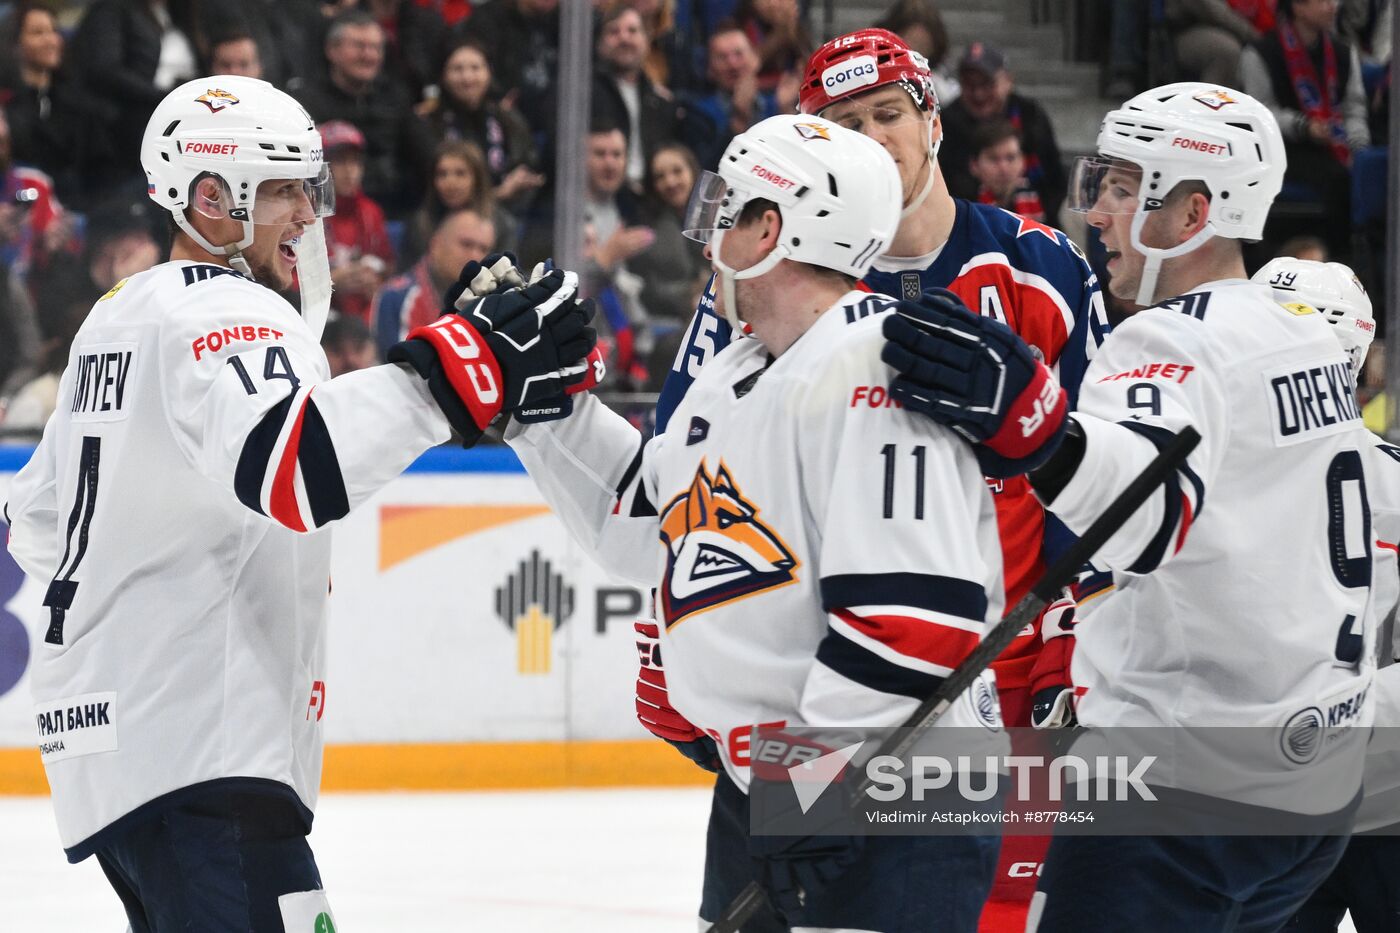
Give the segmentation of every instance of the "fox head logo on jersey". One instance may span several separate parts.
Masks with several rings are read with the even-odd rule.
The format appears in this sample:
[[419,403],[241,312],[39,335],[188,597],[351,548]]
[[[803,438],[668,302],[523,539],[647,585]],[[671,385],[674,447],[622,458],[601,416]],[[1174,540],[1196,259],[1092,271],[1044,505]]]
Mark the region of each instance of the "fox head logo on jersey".
[[661,512],[661,537],[668,547],[668,564],[661,590],[664,616],[668,629],[688,617],[795,581],[799,563],[779,536],[759,518],[760,510],[743,496],[722,460],[712,479],[702,459],[689,490],[671,500]]
[[218,89],[211,89],[196,98],[197,102],[204,104],[212,112],[218,112],[229,106],[239,104],[239,99],[231,93]]

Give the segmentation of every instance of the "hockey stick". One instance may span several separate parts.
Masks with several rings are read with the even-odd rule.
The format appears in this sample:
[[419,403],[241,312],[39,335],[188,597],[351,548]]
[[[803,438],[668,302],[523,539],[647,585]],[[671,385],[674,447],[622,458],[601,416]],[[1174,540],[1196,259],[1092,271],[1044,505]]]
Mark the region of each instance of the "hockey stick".
[[[895,732],[880,745],[874,755],[903,757],[920,737],[1014,640],[1026,625],[1075,578],[1082,565],[1088,562],[1184,461],[1202,439],[1198,431],[1188,425],[1160,450],[1157,456],[1105,509],[1080,538],[1057,559],[1010,612],[986,634],[979,644]],[[767,900],[761,884],[750,882],[729,904],[707,933],[740,933],[741,925],[754,915]],[[857,804],[873,782],[867,775],[851,796]]]

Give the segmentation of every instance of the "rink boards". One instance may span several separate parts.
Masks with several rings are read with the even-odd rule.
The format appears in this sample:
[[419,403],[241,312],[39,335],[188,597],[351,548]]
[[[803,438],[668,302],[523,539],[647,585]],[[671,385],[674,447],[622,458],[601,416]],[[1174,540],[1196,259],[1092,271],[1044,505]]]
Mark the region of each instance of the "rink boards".
[[[507,448],[473,451],[435,449],[335,528],[327,682],[308,686],[308,715],[322,715],[328,743],[324,786],[331,790],[510,788],[698,783],[706,775],[642,730],[634,718],[635,651],[632,626],[645,597],[638,589],[611,581],[569,537]],[[0,793],[44,793],[27,679],[29,658],[43,632],[42,583],[24,579],[6,552],[0,551]],[[29,449],[0,447],[0,500]]]

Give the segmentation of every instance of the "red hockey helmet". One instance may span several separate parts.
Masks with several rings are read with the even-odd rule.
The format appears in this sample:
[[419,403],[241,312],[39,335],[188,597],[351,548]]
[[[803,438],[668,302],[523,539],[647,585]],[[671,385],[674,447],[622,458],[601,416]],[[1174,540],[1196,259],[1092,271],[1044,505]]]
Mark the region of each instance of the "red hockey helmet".
[[828,41],[809,58],[799,94],[799,111],[814,115],[841,99],[878,87],[896,83],[906,90],[920,109],[927,112],[935,109],[938,104],[930,67],[925,57],[912,49],[897,35],[885,29],[867,28]]

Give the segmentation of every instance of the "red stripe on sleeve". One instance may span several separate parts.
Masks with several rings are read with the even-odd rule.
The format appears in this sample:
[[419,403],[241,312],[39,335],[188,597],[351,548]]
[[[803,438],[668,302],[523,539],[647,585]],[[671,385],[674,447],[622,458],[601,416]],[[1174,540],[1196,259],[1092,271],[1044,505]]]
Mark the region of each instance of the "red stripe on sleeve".
[[269,504],[269,511],[272,518],[292,530],[305,533],[306,529],[297,503],[294,483],[303,421],[310,392],[308,392],[297,412],[274,477]]
[[1181,495],[1182,503],[1182,512],[1180,528],[1175,545],[1174,553],[1179,552],[1185,541],[1193,519],[1191,502],[1187,495],[1183,492]]
[[976,633],[926,620],[896,615],[860,616],[844,609],[837,609],[832,613],[861,633],[885,645],[901,655],[953,669],[979,645],[980,638]]

